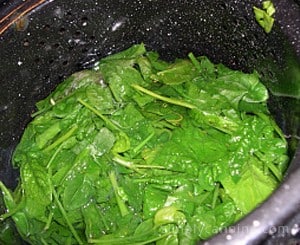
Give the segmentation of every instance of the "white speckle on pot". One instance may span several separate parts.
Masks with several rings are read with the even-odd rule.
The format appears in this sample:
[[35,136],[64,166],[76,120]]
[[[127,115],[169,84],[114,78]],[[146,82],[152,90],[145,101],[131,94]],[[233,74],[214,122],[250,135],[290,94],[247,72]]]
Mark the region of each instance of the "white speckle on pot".
[[120,28],[123,23],[121,22],[116,22],[112,27],[112,31],[115,31]]
[[231,240],[232,238],[232,236],[231,235],[227,235],[226,238],[227,240]]
[[8,109],[8,107],[9,106],[5,105],[0,107],[0,111],[4,111]]
[[64,16],[64,12],[61,7],[57,7],[54,11],[54,15],[60,19],[62,19]]
[[20,66],[24,63],[23,62],[19,60],[17,63],[18,66]]
[[258,220],[254,220],[253,222],[253,226],[256,227],[260,226],[260,222]]
[[287,184],[284,184],[283,187],[285,190],[289,190],[290,188],[291,187]]
[[298,224],[294,224],[291,230],[291,235],[294,236],[298,234],[300,230],[300,228]]
[[113,32],[117,30],[123,25],[124,25],[127,20],[127,18],[123,17],[121,19],[114,23],[112,27],[111,28],[111,29]]
[[278,207],[277,206],[274,210],[277,212],[280,212],[282,210]]

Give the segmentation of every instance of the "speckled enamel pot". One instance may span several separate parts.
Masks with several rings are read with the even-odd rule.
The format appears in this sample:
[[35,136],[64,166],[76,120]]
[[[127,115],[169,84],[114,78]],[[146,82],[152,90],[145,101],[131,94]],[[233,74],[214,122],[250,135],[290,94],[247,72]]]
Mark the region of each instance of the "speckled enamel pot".
[[11,188],[16,186],[18,179],[18,172],[10,167],[11,155],[34,109],[35,102],[45,97],[64,78],[76,71],[89,67],[103,56],[120,51],[136,43],[144,42],[148,49],[156,50],[166,59],[171,60],[177,57],[182,57],[191,51],[198,55],[206,55],[215,63],[223,63],[232,68],[247,71],[258,70],[271,93],[269,106],[272,113],[288,139],[290,148],[291,165],[283,183],[273,195],[243,220],[209,240],[204,244],[300,244],[300,238],[300,193],[300,151],[298,145],[300,130],[300,2],[295,0],[273,0],[276,10],[274,28],[267,35],[254,19],[253,6],[261,6],[261,1],[251,0],[134,0],[130,1],[120,0],[54,0],[50,1],[40,0],[1,0],[0,5],[0,159],[0,179]]

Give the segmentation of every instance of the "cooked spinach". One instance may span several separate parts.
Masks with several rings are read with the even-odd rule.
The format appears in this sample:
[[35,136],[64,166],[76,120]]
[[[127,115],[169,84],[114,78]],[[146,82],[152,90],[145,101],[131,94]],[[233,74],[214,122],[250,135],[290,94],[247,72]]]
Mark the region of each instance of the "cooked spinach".
[[263,1],[262,4],[262,8],[259,8],[254,6],[253,9],[255,16],[255,18],[257,22],[264,30],[267,33],[271,32],[274,23],[274,19],[273,15],[275,14],[275,9],[274,5],[272,1]]
[[157,53],[145,49],[141,43],[121,52],[104,58],[92,69],[75,73],[64,81],[45,99],[37,103],[37,111],[33,116],[13,154],[13,166],[20,169],[20,179],[18,187],[13,191],[7,189],[4,184],[0,183],[7,212],[1,215],[2,220],[12,220],[23,239],[32,244],[193,244],[199,240],[208,238],[223,228],[236,222],[268,197],[281,181],[288,163],[287,144],[280,130],[271,117],[267,109],[268,91],[260,81],[258,73],[247,74],[230,69],[221,64],[215,65],[207,57],[196,57],[191,53],[188,58],[167,62],[160,59]]

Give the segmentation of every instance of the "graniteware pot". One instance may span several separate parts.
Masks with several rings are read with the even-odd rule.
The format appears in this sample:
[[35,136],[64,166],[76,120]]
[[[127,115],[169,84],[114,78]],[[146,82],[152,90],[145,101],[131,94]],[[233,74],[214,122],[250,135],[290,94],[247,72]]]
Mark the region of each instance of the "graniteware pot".
[[254,19],[253,6],[261,7],[262,1],[250,0],[239,1],[235,0],[224,1],[218,0],[135,0],[131,1],[117,0],[76,0],[72,1],[60,0],[15,0],[13,1],[0,1],[0,156],[0,178],[9,188],[14,188],[18,180],[18,171],[11,167],[10,162],[12,153],[30,119],[30,114],[35,110],[35,102],[43,98],[52,91],[59,82],[74,72],[91,66],[102,57],[122,50],[134,44],[143,42],[148,48],[159,52],[164,59],[172,60],[178,57],[184,57],[189,52],[199,55],[207,55],[214,63],[223,63],[231,68],[250,72],[257,69],[270,92],[270,111],[288,139],[291,163],[283,183],[265,202],[241,221],[205,242],[205,244],[300,244],[300,197],[299,192],[300,182],[300,150],[298,143],[300,132],[300,8],[299,0],[273,0],[276,9],[274,25],[270,33],[266,33]]

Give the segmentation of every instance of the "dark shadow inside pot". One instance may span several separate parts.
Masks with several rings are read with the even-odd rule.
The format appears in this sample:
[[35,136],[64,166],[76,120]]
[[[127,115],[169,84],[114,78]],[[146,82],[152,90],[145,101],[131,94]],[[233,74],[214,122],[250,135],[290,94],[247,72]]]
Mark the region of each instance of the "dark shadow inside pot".
[[[295,1],[274,1],[276,8],[275,25],[271,33],[267,34],[258,25],[254,18],[252,7],[261,5],[259,1],[160,1],[156,0],[148,1],[90,1],[65,1],[50,1],[23,18],[25,24],[23,29],[15,25],[0,36],[0,78],[1,82],[0,99],[0,178],[9,188],[15,188],[19,173],[10,166],[11,155],[35,109],[35,102],[43,98],[51,92],[59,82],[74,72],[91,66],[102,57],[122,50],[134,44],[143,42],[148,48],[159,52],[163,58],[169,60],[186,56],[188,52],[193,52],[197,55],[207,55],[214,63],[223,63],[231,68],[250,72],[255,69],[260,73],[264,82],[271,91],[269,106],[275,119],[289,140],[291,160],[295,155],[300,133],[300,102],[300,65],[299,61],[300,53],[300,7]],[[294,161],[290,171],[298,170],[299,162]],[[4,1],[0,11],[4,11],[9,3]]]

